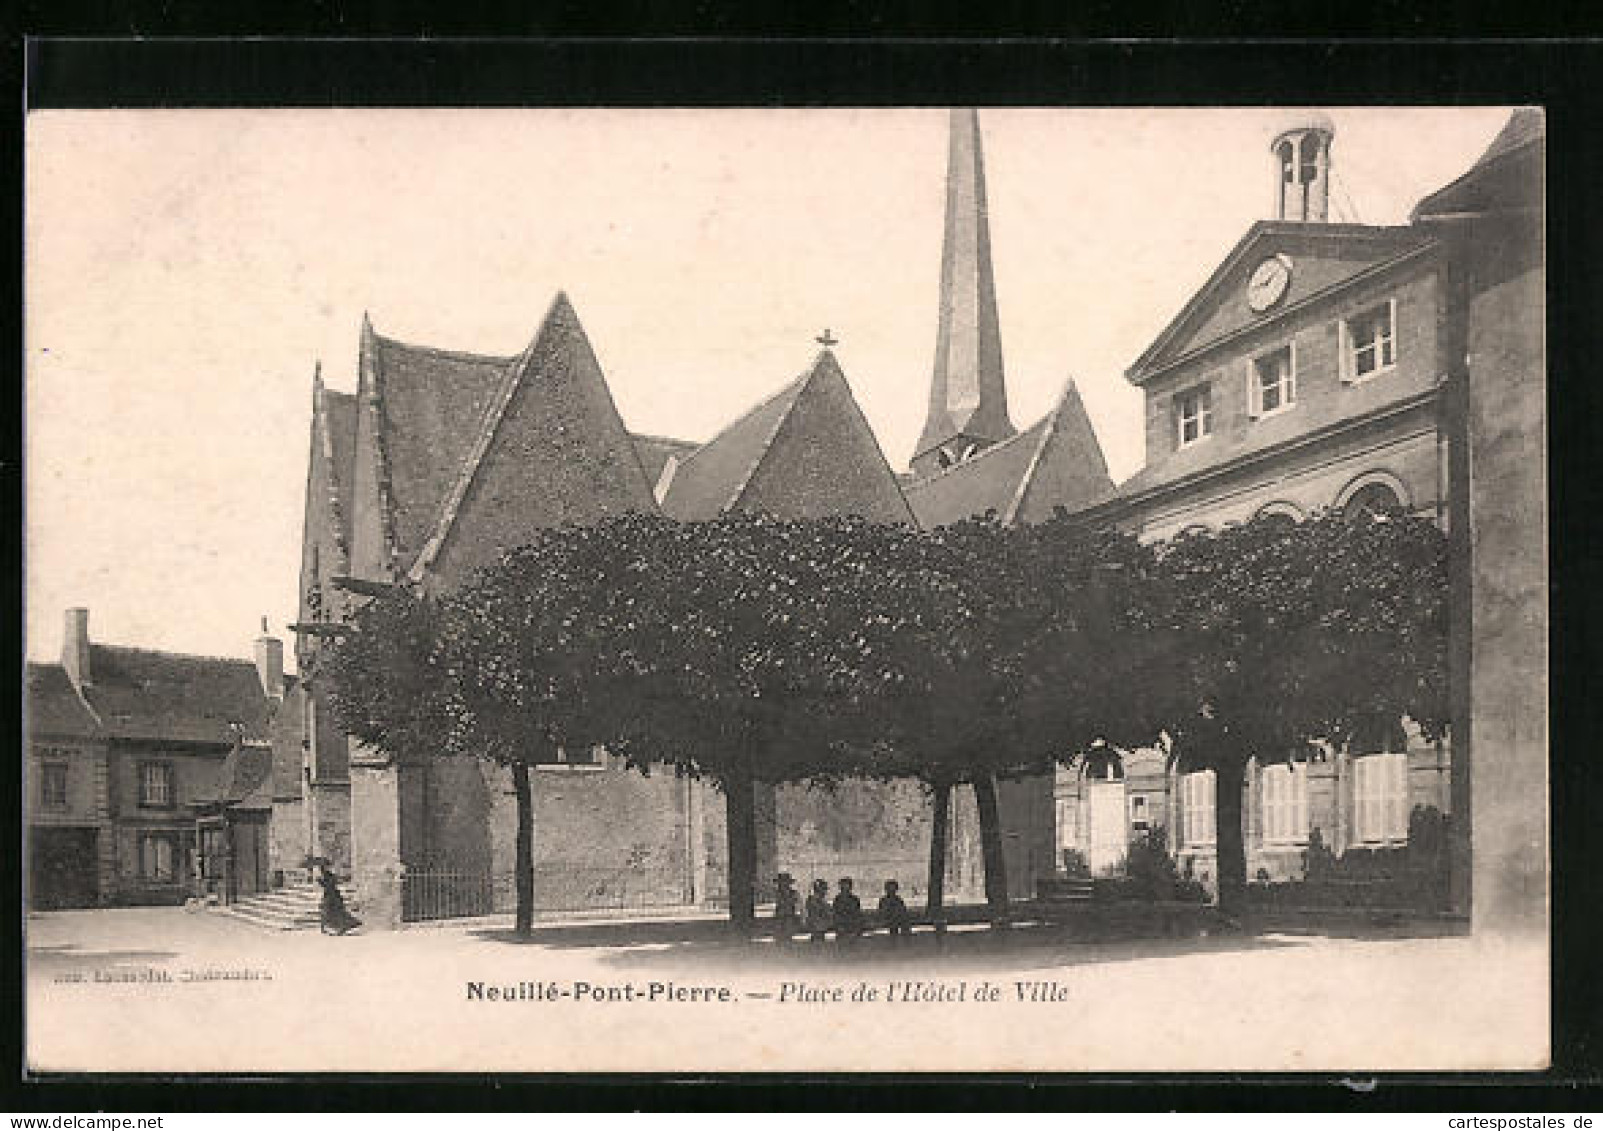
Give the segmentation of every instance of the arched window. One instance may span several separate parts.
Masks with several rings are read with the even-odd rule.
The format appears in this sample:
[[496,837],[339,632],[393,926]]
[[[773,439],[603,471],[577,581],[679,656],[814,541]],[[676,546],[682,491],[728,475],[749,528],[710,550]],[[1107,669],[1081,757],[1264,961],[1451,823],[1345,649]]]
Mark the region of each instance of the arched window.
[[1350,521],[1366,520],[1370,521],[1383,520],[1403,511],[1403,504],[1396,491],[1386,483],[1373,481],[1361,486],[1349,496],[1343,507],[1343,515]]
[[1279,145],[1277,154],[1281,169],[1282,179],[1287,184],[1293,183],[1295,178],[1295,166],[1293,146],[1291,140],[1286,140]]
[[1255,518],[1260,519],[1280,518],[1296,522],[1301,521],[1304,516],[1300,508],[1291,503],[1283,501],[1276,501],[1265,505],[1256,512]]

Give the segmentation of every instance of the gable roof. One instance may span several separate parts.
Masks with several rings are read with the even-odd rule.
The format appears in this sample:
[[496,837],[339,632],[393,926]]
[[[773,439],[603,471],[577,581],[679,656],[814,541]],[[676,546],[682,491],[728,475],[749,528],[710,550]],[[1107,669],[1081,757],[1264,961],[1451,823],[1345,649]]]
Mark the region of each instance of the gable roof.
[[349,509],[352,498],[352,468],[356,439],[356,396],[326,389],[319,375],[315,380],[314,411],[316,415],[326,479],[319,487],[327,493],[332,527],[330,531],[341,558],[341,569],[349,569],[350,551]]
[[[1353,282],[1357,278],[1435,242],[1432,235],[1415,227],[1279,221],[1255,222],[1176,315],[1126,371],[1126,379],[1137,385],[1186,358],[1286,313],[1290,309]],[[1288,246],[1298,248],[1298,264],[1286,295],[1275,309],[1261,316],[1241,309],[1222,322],[1208,323],[1218,297],[1260,259]]]
[[92,739],[100,736],[99,723],[74,688],[64,668],[58,663],[40,663],[31,661],[26,664],[24,712],[28,732],[32,735],[49,735],[64,738]]
[[1060,506],[1073,513],[1107,499],[1115,492],[1100,445],[1072,378],[1053,410],[1023,432],[930,477],[904,484],[904,490],[920,524],[929,529],[993,511],[1003,523],[1043,521]]
[[743,415],[707,444],[680,462],[663,498],[664,513],[686,520],[706,519],[734,509],[761,511],[787,518],[853,514],[878,522],[915,524],[902,490],[832,351],[820,350],[807,372]]
[[[458,560],[480,564],[497,548],[511,548],[528,528],[589,521],[631,510],[657,513],[657,504],[633,439],[625,429],[590,343],[566,294],[559,291],[529,348],[506,365],[499,383],[453,467],[444,467],[436,512],[410,562],[409,576],[421,580],[452,543],[474,542],[454,553]],[[481,520],[472,534],[461,534],[464,517],[476,513]]]
[[811,369],[742,415],[708,442],[681,460],[661,506],[673,518],[686,520],[709,519],[733,507],[750,478],[770,448],[778,430],[815,370]]
[[[179,654],[116,646],[91,645],[92,684],[84,688],[81,702],[61,665],[29,663],[28,711],[30,732],[79,737],[223,744],[232,744],[240,735],[249,740],[265,740],[274,704],[264,695],[255,665],[249,661]],[[238,734],[230,724],[236,723],[243,728]]]
[[364,369],[370,373],[378,418],[376,456],[379,466],[379,503],[394,568],[411,561],[437,527],[440,509],[451,485],[457,480],[480,433],[484,419],[518,359],[470,354],[405,343],[377,335],[367,322],[362,343]]

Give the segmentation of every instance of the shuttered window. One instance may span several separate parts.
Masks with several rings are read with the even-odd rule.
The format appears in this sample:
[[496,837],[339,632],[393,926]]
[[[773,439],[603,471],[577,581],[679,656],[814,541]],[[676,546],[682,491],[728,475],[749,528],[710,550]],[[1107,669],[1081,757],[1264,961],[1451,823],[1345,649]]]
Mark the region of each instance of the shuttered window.
[[1263,837],[1267,844],[1301,844],[1307,841],[1309,823],[1307,767],[1305,763],[1274,763],[1264,767],[1259,774]]
[[1354,761],[1354,808],[1356,840],[1363,843],[1379,843],[1405,840],[1408,832],[1407,756],[1403,752],[1363,755]]
[[1184,844],[1188,847],[1202,847],[1215,845],[1216,839],[1215,799],[1215,773],[1211,769],[1183,774],[1181,778],[1181,819]]

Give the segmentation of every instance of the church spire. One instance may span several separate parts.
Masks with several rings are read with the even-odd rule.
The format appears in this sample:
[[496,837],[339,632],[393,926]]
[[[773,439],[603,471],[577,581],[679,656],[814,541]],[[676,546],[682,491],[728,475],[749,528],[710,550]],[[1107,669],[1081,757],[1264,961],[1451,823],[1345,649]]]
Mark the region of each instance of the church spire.
[[916,474],[931,474],[1017,432],[1008,415],[989,235],[983,161],[977,115],[974,109],[951,110],[937,346],[928,417],[911,463]]

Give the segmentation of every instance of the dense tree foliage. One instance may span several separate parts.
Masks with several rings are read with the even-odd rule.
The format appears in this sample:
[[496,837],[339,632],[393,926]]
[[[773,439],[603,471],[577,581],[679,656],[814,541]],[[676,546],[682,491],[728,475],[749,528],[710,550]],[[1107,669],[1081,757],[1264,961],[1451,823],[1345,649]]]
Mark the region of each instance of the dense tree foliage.
[[402,757],[470,753],[510,765],[519,804],[518,925],[532,923],[532,833],[528,767],[567,749],[602,746],[644,773],[660,766],[713,781],[726,797],[731,918],[745,924],[754,916],[758,785],[862,777],[920,779],[935,797],[930,866],[931,911],[941,908],[952,788],[972,784],[980,812],[988,899],[999,910],[1007,890],[996,782],[1041,772],[1100,741],[1125,748],[1167,742],[1185,769],[1212,768],[1218,776],[1220,892],[1227,903],[1245,875],[1239,796],[1248,757],[1287,757],[1316,739],[1341,744],[1363,729],[1408,715],[1434,735],[1445,717],[1446,584],[1442,536],[1431,523],[1394,514],[1377,521],[1263,519],[1154,546],[1062,518],[1038,526],[1004,527],[987,517],[925,533],[848,518],[789,520],[735,515],[697,524],[629,515],[591,526],[543,530],[457,591],[439,598],[402,590],[369,603],[334,653],[335,703],[351,734]]
[[1432,739],[1443,733],[1447,721],[1446,660],[1448,625],[1445,537],[1432,521],[1400,514],[1351,520],[1331,512],[1298,522],[1282,516],[1262,517],[1215,532],[1187,533],[1157,547],[1156,563],[1141,600],[1151,633],[1134,662],[1144,668],[1142,722],[1159,724],[1183,770],[1212,769],[1216,775],[1217,843],[1221,902],[1229,907],[1239,898],[1245,879],[1242,796],[1248,761],[1307,757],[1314,742],[1340,747],[1356,738],[1397,731],[1400,720],[1410,718]]

